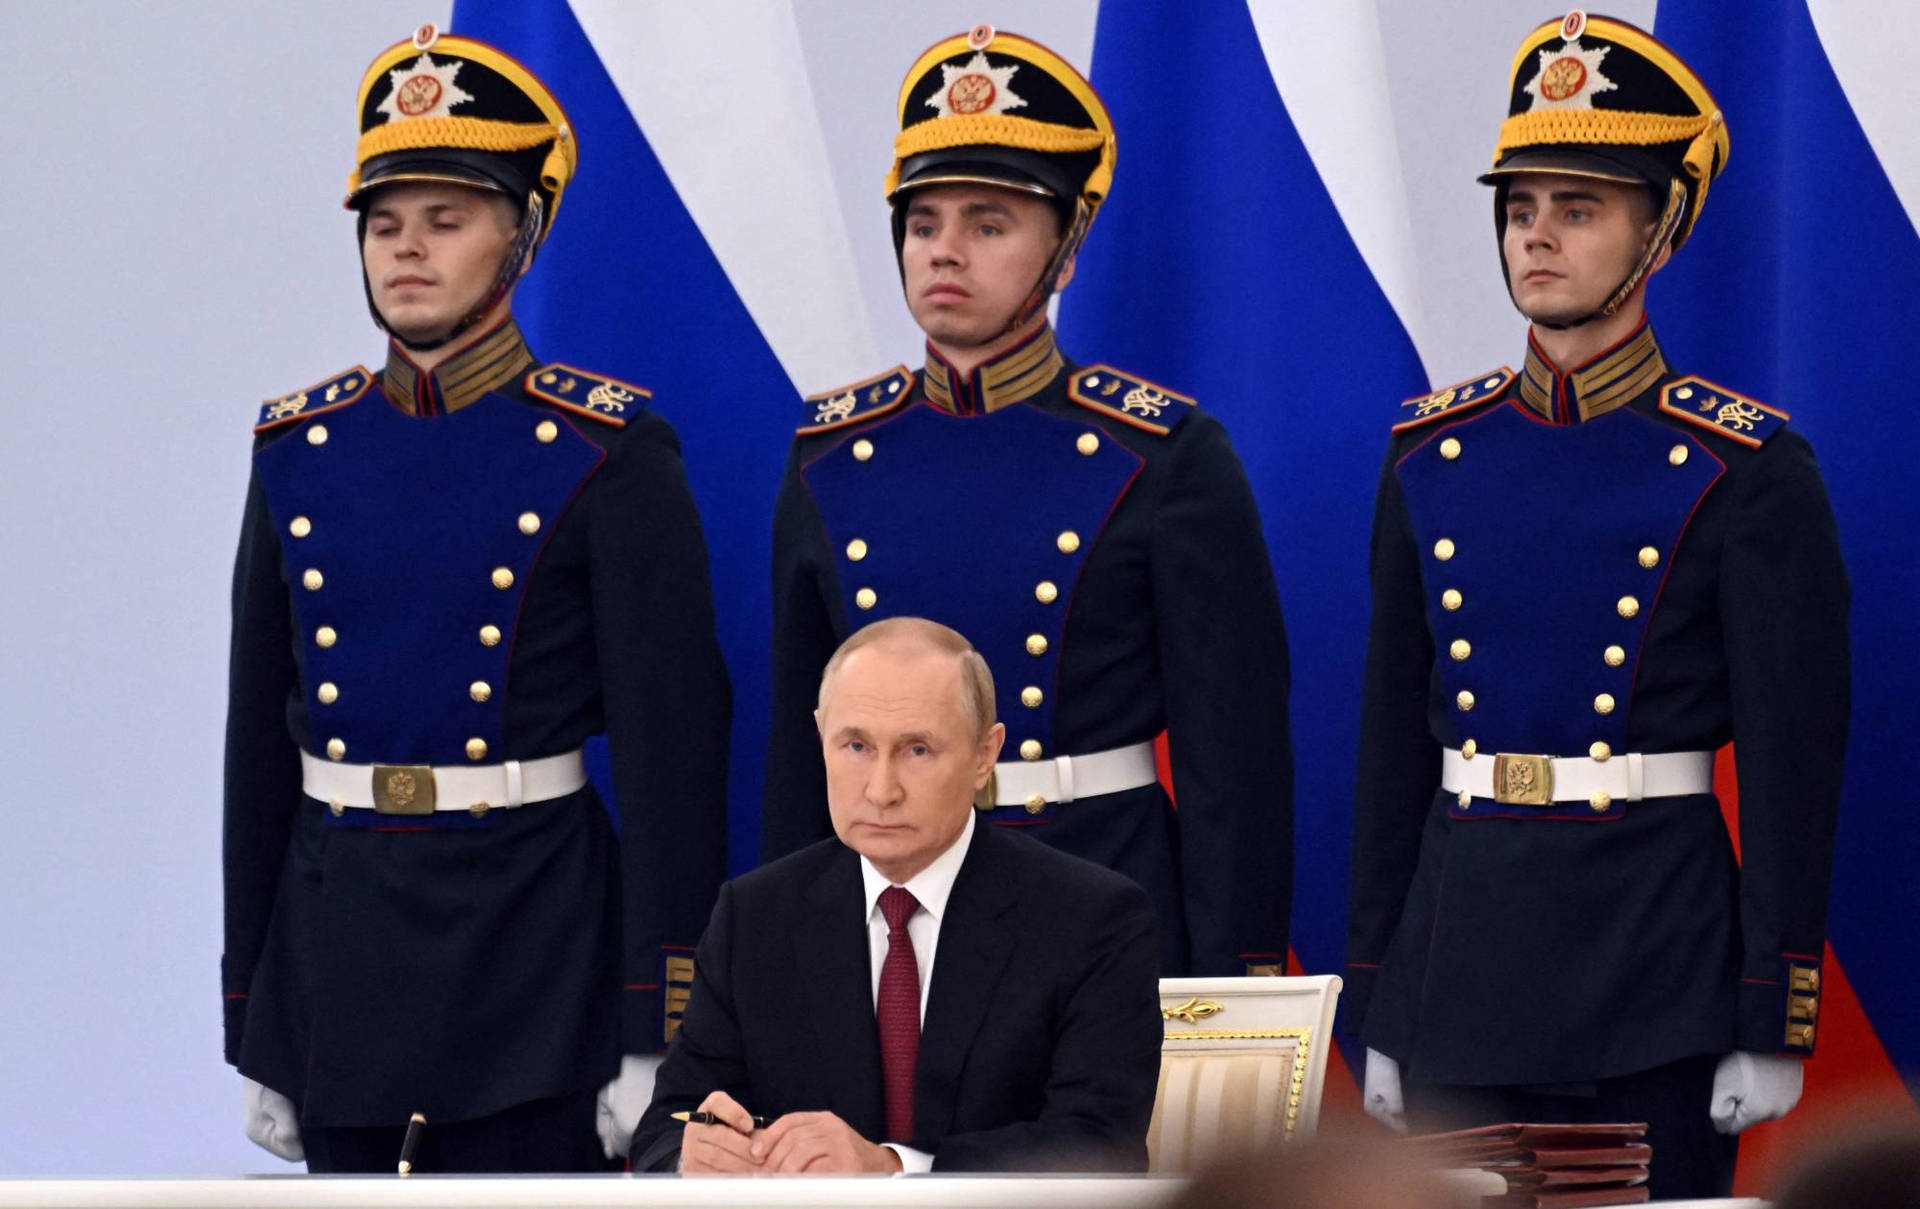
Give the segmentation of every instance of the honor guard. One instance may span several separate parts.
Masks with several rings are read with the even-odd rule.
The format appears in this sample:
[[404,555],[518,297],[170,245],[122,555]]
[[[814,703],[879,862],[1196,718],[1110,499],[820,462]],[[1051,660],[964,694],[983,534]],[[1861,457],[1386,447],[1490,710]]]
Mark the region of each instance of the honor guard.
[[[906,303],[928,337],[923,367],[893,369],[805,400],[777,508],[774,549],[773,709],[764,818],[767,859],[830,834],[814,710],[821,669],[847,633],[886,615],[926,615],[964,632],[993,667],[1008,735],[1003,760],[978,804],[985,818],[1133,876],[1156,900],[1165,974],[1280,973],[1285,959],[1291,876],[1291,761],[1287,718],[1288,662],[1280,608],[1253,496],[1223,427],[1182,394],[1110,365],[1071,362],[1047,322],[1047,302],[1073,277],[1074,257],[1112,181],[1116,137],[1102,100],[1072,67],[1038,43],[983,25],[931,47],[910,69],[898,95],[899,132],[886,185]],[[1156,777],[1155,738],[1169,736],[1174,804]]]
[[[358,158],[345,205],[357,214],[368,303],[391,343],[380,371],[354,367],[268,402],[260,413],[234,584],[224,828],[226,1056],[248,1080],[250,1136],[317,1171],[391,1170],[415,1113],[418,1170],[589,1170],[606,1165],[594,1133],[627,1138],[692,979],[691,951],[722,878],[728,686],[716,639],[704,542],[674,435],[638,386],[534,357],[510,314],[512,291],[550,229],[577,161],[574,133],[554,95],[524,67],[493,47],[424,27],[374,60],[360,85]],[[606,733],[619,809],[612,819],[583,773],[581,745]]]
[[[1792,1108],[1818,1029],[1825,911],[1849,700],[1848,585],[1829,504],[1811,449],[1780,408],[1669,366],[1643,311],[1647,281],[1688,238],[1729,152],[1728,127],[1707,88],[1673,52],[1633,25],[1574,11],[1529,33],[1512,62],[1508,116],[1488,175],[1508,291],[1532,325],[1521,371],[1493,370],[1395,408],[1373,532],[1373,606],[1364,684],[1346,999],[1349,1026],[1365,1029],[1368,1110],[1430,1129],[1513,1121],[1648,1121],[1654,1200],[1727,1195],[1739,1129]],[[1739,781],[1737,852],[1712,785],[1716,750],[1730,742]]]

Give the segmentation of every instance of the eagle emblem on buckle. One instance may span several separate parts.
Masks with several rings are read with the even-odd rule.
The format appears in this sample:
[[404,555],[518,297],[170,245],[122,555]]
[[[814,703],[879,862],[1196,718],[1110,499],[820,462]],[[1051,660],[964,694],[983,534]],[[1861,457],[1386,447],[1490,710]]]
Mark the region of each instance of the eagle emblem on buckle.
[[373,792],[375,813],[391,815],[432,815],[435,805],[435,784],[431,768],[427,766],[405,766],[375,765],[373,771]]
[[1495,802],[1502,804],[1536,806],[1546,806],[1552,803],[1552,769],[1549,757],[1542,755],[1514,754],[1498,754],[1495,759],[1494,778]]

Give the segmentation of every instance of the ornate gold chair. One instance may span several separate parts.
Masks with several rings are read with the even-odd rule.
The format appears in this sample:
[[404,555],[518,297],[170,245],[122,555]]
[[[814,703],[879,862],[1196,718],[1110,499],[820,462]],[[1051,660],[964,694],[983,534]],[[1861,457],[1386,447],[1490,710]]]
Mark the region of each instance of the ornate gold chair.
[[1165,1029],[1158,1089],[1148,1139],[1151,1171],[1191,1171],[1220,1156],[1250,1148],[1262,1148],[1313,1133],[1317,1124],[1336,1003],[1342,983],[1338,976],[1162,979],[1159,990]]

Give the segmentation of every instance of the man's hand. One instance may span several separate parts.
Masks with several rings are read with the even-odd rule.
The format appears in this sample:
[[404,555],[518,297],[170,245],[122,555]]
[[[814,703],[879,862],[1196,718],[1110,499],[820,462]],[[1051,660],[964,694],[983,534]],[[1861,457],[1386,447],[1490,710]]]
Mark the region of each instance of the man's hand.
[[1799,1057],[1737,1051],[1721,1057],[1715,1071],[1710,1102],[1710,1115],[1717,1132],[1728,1135],[1737,1135],[1754,1124],[1782,1117],[1798,1103],[1802,1092],[1803,1064]]
[[902,1170],[900,1159],[891,1149],[868,1141],[832,1112],[789,1113],[772,1122],[753,1143],[752,1151],[768,1174],[817,1174],[894,1173]]
[[717,1117],[726,1124],[706,1125],[690,1123],[684,1126],[680,1154],[680,1171],[687,1175],[765,1175],[760,1158],[753,1153],[754,1148],[770,1129],[756,1136],[751,1115],[725,1092],[713,1091],[701,1103],[698,1108]]
[[257,1082],[243,1077],[243,1094],[245,1131],[248,1138],[277,1157],[292,1162],[304,1160],[304,1149],[300,1139],[296,1107],[288,1097]]
[[1364,1108],[1368,1115],[1393,1132],[1403,1134],[1407,1131],[1399,1066],[1396,1059],[1368,1048],[1366,1055],[1363,1094]]
[[596,1109],[596,1128],[607,1157],[611,1159],[628,1153],[634,1132],[651,1099],[656,1074],[663,1060],[662,1056],[628,1054],[623,1057],[620,1072],[598,1095]]

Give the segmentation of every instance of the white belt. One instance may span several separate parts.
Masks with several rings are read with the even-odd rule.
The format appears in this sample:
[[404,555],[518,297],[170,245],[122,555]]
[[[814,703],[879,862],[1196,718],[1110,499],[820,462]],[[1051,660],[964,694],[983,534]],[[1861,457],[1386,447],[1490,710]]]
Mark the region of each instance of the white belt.
[[440,811],[468,811],[478,815],[493,807],[512,808],[566,796],[586,784],[582,752],[578,749],[558,756],[480,766],[373,765],[336,763],[302,751],[303,791],[308,796],[328,804],[337,815],[347,808],[372,809],[384,814],[425,815]]
[[1470,759],[1457,749],[1445,749],[1441,783],[1444,790],[1508,804],[1545,805],[1556,802],[1592,802],[1600,796],[1625,801],[1708,793],[1712,788],[1714,753],[1707,751],[1649,754],[1633,753],[1615,754],[1603,761],[1590,758],[1478,753]]
[[1003,762],[994,767],[993,806],[1025,805],[1034,814],[1048,803],[1063,803],[1152,785],[1158,780],[1153,742],[1147,741],[1120,748],[1078,756],[1061,756],[1050,760]]

